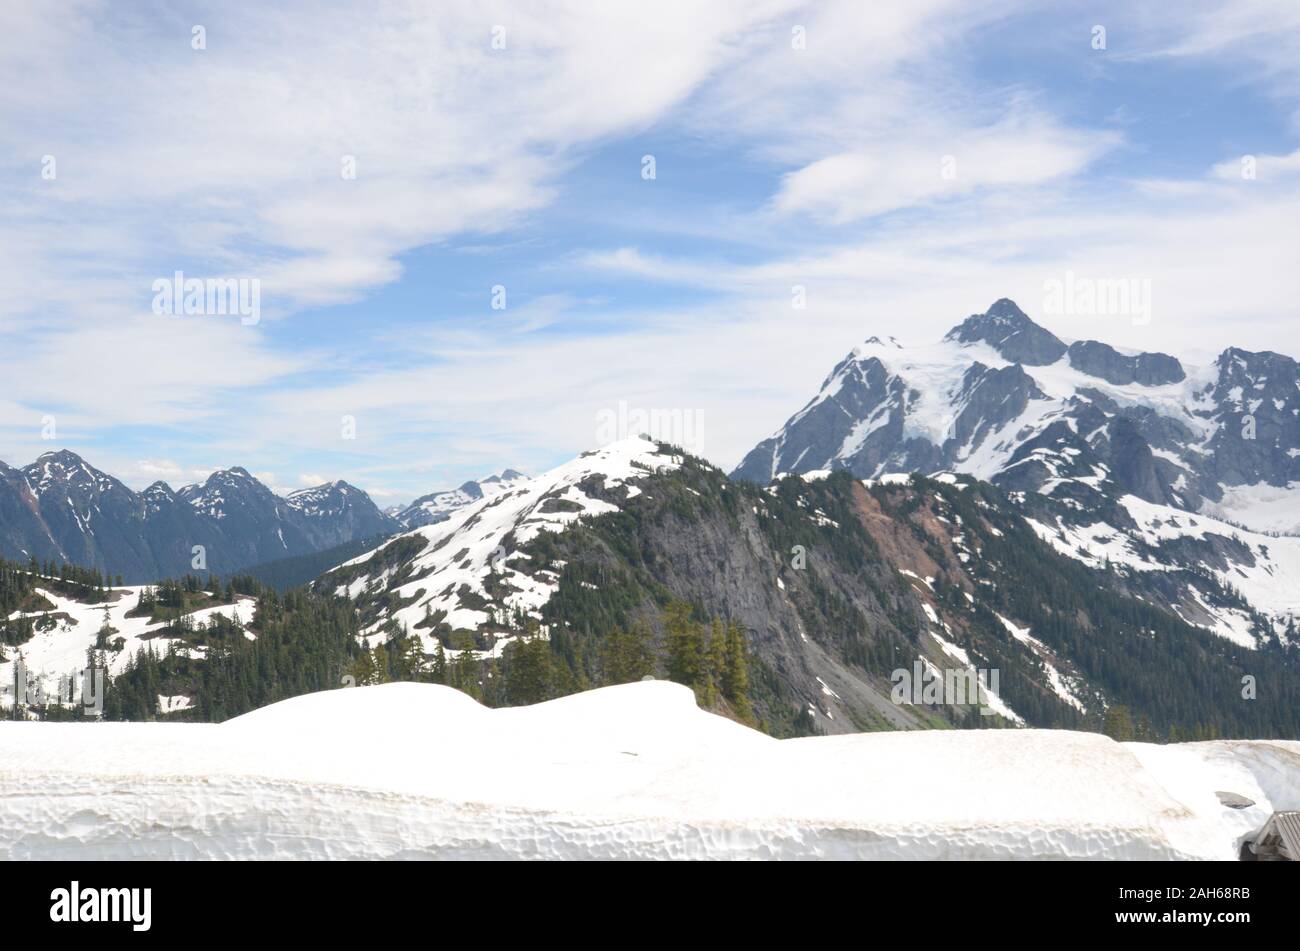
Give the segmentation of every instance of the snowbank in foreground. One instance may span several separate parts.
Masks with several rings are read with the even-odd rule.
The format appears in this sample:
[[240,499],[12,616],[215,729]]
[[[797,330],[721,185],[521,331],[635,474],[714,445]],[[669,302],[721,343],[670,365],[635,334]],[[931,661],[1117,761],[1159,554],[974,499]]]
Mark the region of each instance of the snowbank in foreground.
[[[689,690],[667,682],[647,682],[597,690],[528,708],[489,710],[449,688],[408,684],[338,690],[296,698],[219,725],[0,723],[0,858],[695,858],[1235,858],[1238,837],[1260,825],[1273,809],[1300,807],[1300,742],[1220,742],[1161,747],[1115,743],[1094,734],[1030,730],[888,733],[778,741],[697,709]],[[1219,805],[1216,790],[1239,793],[1258,804],[1240,812]]]

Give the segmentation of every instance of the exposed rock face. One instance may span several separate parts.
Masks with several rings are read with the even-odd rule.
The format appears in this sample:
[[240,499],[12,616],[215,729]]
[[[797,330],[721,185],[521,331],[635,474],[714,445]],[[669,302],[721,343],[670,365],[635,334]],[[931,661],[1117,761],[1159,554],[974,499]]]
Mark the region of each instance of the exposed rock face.
[[1186,376],[1181,364],[1176,358],[1163,353],[1144,353],[1134,356],[1125,356],[1106,344],[1095,341],[1078,341],[1068,348],[1069,361],[1073,367],[1092,376],[1096,376],[1116,385],[1138,384],[1152,386],[1181,382]]
[[1154,503],[1164,503],[1172,500],[1167,497],[1165,486],[1158,474],[1153,453],[1133,422],[1122,416],[1114,416],[1107,421],[1108,459],[1118,490]]
[[1066,345],[1053,334],[1033,322],[1013,301],[1003,298],[995,302],[984,314],[973,315],[949,332],[946,338],[961,343],[985,342],[1008,361],[1033,366],[1053,364],[1067,351]]
[[1300,367],[1293,358],[1266,351],[1257,354],[1230,347],[1216,362],[1217,378],[1207,395],[1210,406],[1206,414],[1217,426],[1209,443],[1211,471],[1217,480],[1226,485],[1265,483],[1278,487],[1300,479]]
[[[995,487],[962,477],[889,479],[868,486],[843,471],[757,485],[732,481],[702,461],[647,443],[585,455],[496,499],[479,501],[445,522],[408,532],[318,579],[317,590],[354,596],[368,644],[405,630],[420,634],[427,652],[473,648],[500,657],[527,624],[550,639],[555,651],[598,678],[603,636],[641,621],[653,628],[660,653],[668,651],[660,610],[672,598],[742,627],[753,654],[754,703],[759,716],[778,735],[956,724],[970,726],[969,711],[895,701],[892,695],[899,669],[998,669],[1000,681],[990,715],[1037,726],[1079,724],[1117,701],[1148,707],[1153,718],[1170,716],[1152,682],[1182,682],[1192,671],[1223,670],[1222,683],[1236,683],[1241,647],[1158,607],[1182,597],[1184,578],[1172,569],[1143,574],[1093,574],[1043,538],[1056,514],[1070,507],[1046,495],[1032,517]],[[1143,558],[1201,558],[1229,573],[1262,559],[1244,543],[1207,534],[1144,549]],[[1133,422],[1119,417],[1103,449],[1095,450],[1062,420],[1055,423],[1094,461],[1137,435]],[[1225,589],[1203,574],[1191,603],[1203,612],[1233,603]],[[1138,461],[1120,476],[1137,491],[1152,490],[1150,456]],[[1217,716],[1246,716],[1238,697],[1225,688],[1213,700]],[[1098,505],[1120,532],[1145,528],[1103,498]],[[1283,657],[1252,654],[1249,663],[1285,667]],[[1300,676],[1282,675],[1300,701]],[[1063,480],[1085,500],[1086,482]],[[1141,662],[1116,665],[1112,659],[1133,654]]]
[[966,447],[982,443],[986,438],[1026,412],[1031,400],[1045,400],[1046,396],[1019,364],[993,369],[976,362],[967,373],[958,395],[959,411],[953,421],[950,438],[943,443],[944,466],[951,466]]

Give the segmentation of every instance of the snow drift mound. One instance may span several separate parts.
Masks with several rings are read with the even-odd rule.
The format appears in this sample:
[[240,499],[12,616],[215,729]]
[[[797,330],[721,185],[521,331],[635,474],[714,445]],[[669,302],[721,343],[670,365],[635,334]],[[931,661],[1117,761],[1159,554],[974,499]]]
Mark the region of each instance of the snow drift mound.
[[[339,690],[298,697],[222,724],[0,723],[0,858],[1235,858],[1239,837],[1259,826],[1272,810],[1300,806],[1300,742],[1229,742],[1160,747],[1119,743],[1094,734],[1023,730],[870,734],[778,741],[697,709],[690,690],[668,682],[644,682],[594,691],[526,708],[491,710],[446,687],[409,684]],[[1257,804],[1239,812],[1218,804],[1216,790],[1236,791]]]

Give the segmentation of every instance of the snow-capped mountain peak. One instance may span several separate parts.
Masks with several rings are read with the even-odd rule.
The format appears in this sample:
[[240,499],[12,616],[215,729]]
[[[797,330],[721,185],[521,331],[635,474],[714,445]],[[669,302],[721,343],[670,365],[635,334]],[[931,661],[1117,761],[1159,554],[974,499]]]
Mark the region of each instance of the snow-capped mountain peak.
[[984,342],[1009,361],[1026,365],[1046,365],[1056,362],[1067,349],[1066,345],[1057,337],[1031,320],[1013,301],[1005,298],[997,300],[984,314],[972,315],[946,335],[945,339],[963,343]]
[[242,466],[214,471],[201,483],[175,489],[158,480],[139,493],[90,465],[70,450],[46,453],[19,471],[0,463],[0,557],[55,559],[98,569],[135,581],[148,582],[194,570],[195,545],[204,551],[208,569],[222,574],[290,555],[301,555],[392,532],[397,526],[377,509],[363,491],[340,481],[283,500]]
[[[963,472],[995,483],[1014,497],[1061,509],[1075,525],[1097,525],[1097,533],[1060,530],[1066,548],[1103,535],[1133,531],[1133,563],[1151,564],[1139,519],[1115,509],[1120,499],[1155,507],[1172,517],[1194,511],[1260,528],[1300,530],[1300,514],[1283,526],[1276,521],[1287,500],[1298,512],[1300,476],[1300,365],[1285,355],[1228,348],[1212,366],[1187,366],[1167,353],[1126,353],[1099,341],[1065,342],[1035,323],[1013,301],[1002,299],[956,326],[938,344],[901,348],[874,338],[856,348],[832,370],[817,396],[745,457],[733,476],[764,483],[779,474],[844,469],[865,480],[894,472]],[[1260,554],[1226,556],[1222,583],[1230,587],[1252,574]],[[1199,540],[1166,562],[1203,572],[1199,559],[1210,557]],[[1255,606],[1278,622],[1295,607],[1278,601]],[[1227,539],[1234,530],[1221,522],[1213,534]],[[1275,560],[1289,541],[1269,550]]]
[[305,514],[315,516],[326,514],[339,514],[349,506],[362,498],[368,498],[362,491],[342,480],[331,482],[290,492],[285,498],[286,503],[292,508]]
[[77,454],[69,450],[59,450],[44,453],[22,470],[29,486],[36,495],[40,496],[55,486],[76,487],[80,491],[103,492],[122,485],[113,478],[89,465]]
[[221,520],[234,512],[281,504],[281,500],[265,485],[241,466],[213,471],[203,483],[185,486],[177,492],[177,496],[208,517]]
[[410,529],[447,520],[453,512],[482,499],[493,497],[528,479],[523,473],[507,468],[500,473],[478,480],[470,480],[453,489],[434,492],[416,499],[409,505],[396,507],[388,512],[403,529]]
[[396,610],[383,609],[364,629],[365,635],[380,635],[397,625],[418,633],[430,626],[429,618],[445,619],[452,627],[473,630],[492,620],[485,608],[489,579],[495,590],[508,592],[501,600],[506,609],[535,617],[554,591],[558,580],[553,572],[533,566],[519,549],[545,531],[558,532],[584,517],[619,511],[619,501],[639,495],[638,478],[680,465],[680,458],[644,436],[635,436],[595,449],[534,478],[501,476],[500,489],[452,512],[446,519],[414,529],[335,569],[321,583],[353,598],[369,590],[386,590]]
[[1290,357],[1230,349],[1211,367],[1185,367],[1176,357],[1160,353],[1125,354],[1097,340],[1066,343],[1033,322],[1014,302],[1004,299],[953,328],[938,344],[903,348],[873,338],[855,349],[833,369],[816,397],[746,457],[734,474],[761,482],[779,473],[845,468],[866,479],[896,471],[961,471],[997,481],[1004,476],[1018,488],[1038,489],[1055,478],[1046,465],[1032,464],[1027,478],[1021,448],[1049,451],[1041,440],[1050,429],[1053,443],[1075,437],[1121,476],[1130,470],[1108,458],[1111,438],[1133,431],[1155,460],[1121,487],[1149,500],[1191,509],[1222,499],[1224,487],[1264,482],[1279,486],[1300,478],[1300,370]]

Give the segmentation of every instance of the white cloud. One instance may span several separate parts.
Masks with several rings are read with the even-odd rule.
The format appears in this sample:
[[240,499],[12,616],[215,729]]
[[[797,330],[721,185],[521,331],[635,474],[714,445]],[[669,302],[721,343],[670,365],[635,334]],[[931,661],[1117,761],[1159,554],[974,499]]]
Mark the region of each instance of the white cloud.
[[[1043,321],[1065,336],[1100,336],[1122,345],[1173,350],[1183,341],[1300,351],[1300,332],[1282,320],[1294,298],[1294,224],[1300,209],[1292,155],[1261,155],[1258,180],[1243,188],[1234,155],[1203,176],[1078,185],[1079,174],[1120,149],[1116,133],[1072,125],[1028,88],[968,81],[981,32],[1026,4],[917,0],[893,3],[830,2],[552,3],[381,4],[348,10],[227,4],[210,11],[206,52],[189,50],[189,23],[99,3],[0,7],[0,175],[10,188],[0,220],[0,368],[3,453],[36,455],[42,407],[55,407],[62,431],[79,438],[137,425],[204,433],[203,458],[185,459],[169,446],[91,458],[109,471],[152,482],[152,467],[188,468],[217,456],[251,468],[290,465],[314,484],[341,476],[378,494],[409,496],[509,465],[534,472],[594,443],[598,411],[619,405],[700,412],[706,454],[728,466],[807,398],[849,346],[880,330],[928,340],[999,296],[1012,296],[1038,318],[1044,281],[1063,274],[1150,277],[1155,311],[1150,327]],[[677,255],[627,245],[560,257],[551,273],[573,271],[573,288],[512,306],[493,320],[394,339],[393,365],[360,365],[297,309],[357,299],[402,277],[404,253],[429,244],[483,243],[566,199],[562,181],[590,149],[621,138],[638,157],[645,137],[685,135],[743,154],[775,184],[739,216],[676,209],[696,238],[760,231],[767,244],[739,265],[711,252]],[[266,322],[302,319],[304,344],[292,353],[270,348],[267,327],[146,315],[149,281],[174,265],[262,278]],[[1297,30],[1282,29],[1269,53],[1268,4],[1241,16],[1204,3],[1187,24],[1140,23],[1147,49],[1184,57],[1249,55],[1260,75],[1286,78]],[[581,284],[593,275],[677,284],[718,295],[708,306],[593,305]],[[567,321],[576,310],[605,326],[599,335],[571,334]],[[59,179],[39,180],[39,157],[58,155]],[[791,311],[790,285],[807,286],[808,310]],[[357,416],[357,440],[340,441],[341,414]],[[506,25],[508,50],[491,51],[489,28]],[[792,26],[806,27],[807,49],[791,49]],[[340,176],[342,156],[356,156],[356,180]],[[954,156],[956,178],[942,178],[942,156]],[[182,461],[137,460],[156,451]]]
[[1021,190],[1074,175],[1114,142],[1115,136],[1099,132],[1085,137],[1045,119],[1004,121],[993,127],[931,135],[928,141],[917,135],[876,143],[869,149],[841,153],[822,158],[786,176],[775,199],[775,208],[782,213],[805,213],[844,223],[915,205],[969,195],[981,190],[999,188]]
[[155,477],[159,480],[166,480],[178,478],[183,474],[184,470],[180,465],[169,460],[139,460],[136,464],[136,470],[141,473]]
[[[397,0],[352,8],[231,2],[203,10],[207,49],[190,48],[190,16],[93,0],[0,5],[0,182],[7,192],[0,219],[0,370],[14,410],[0,427],[0,449],[13,458],[39,448],[39,417],[52,407],[67,439],[133,426],[188,427],[248,452],[233,435],[258,415],[257,393],[311,367],[321,353],[273,351],[262,329],[218,321],[162,320],[146,313],[153,279],[180,268],[191,276],[258,277],[265,321],[280,321],[301,308],[352,301],[402,276],[401,255],[415,247],[508,229],[556,198],[552,185],[588,148],[659,121],[732,57],[745,32],[795,6],[782,0],[589,4],[575,0],[438,4]],[[553,296],[510,315],[515,331],[540,330],[561,317],[567,301]],[[493,25],[506,26],[507,49],[490,48]],[[55,178],[41,178],[42,156],[55,156]],[[356,179],[343,177],[345,156],[355,157]]]
[[[427,4],[394,0],[347,9],[231,3],[205,11],[207,49],[191,50],[189,23],[173,16],[123,16],[118,5],[96,2],[5,6],[0,29],[8,38],[0,59],[0,144],[11,159],[4,171],[18,198],[10,215],[56,225],[37,231],[33,257],[43,279],[24,303],[36,310],[68,269],[67,238],[86,222],[111,221],[114,242],[97,244],[95,269],[137,275],[137,284],[185,259],[221,274],[260,277],[272,317],[300,307],[347,300],[398,277],[401,252],[455,235],[501,230],[553,198],[548,183],[564,171],[579,148],[657,120],[730,56],[729,40],[790,4],[724,0],[704,6],[683,2],[590,4],[577,2]],[[57,179],[40,179],[40,156],[57,157]],[[507,49],[490,48],[492,25],[505,25]],[[355,159],[355,180],[343,177],[345,156]]]
[[[1171,18],[1163,10],[1159,18],[1164,21],[1164,34],[1177,37],[1159,49],[1164,55],[1201,56],[1235,50],[1259,44],[1259,52],[1275,58],[1279,65],[1284,64],[1285,50],[1292,49],[1300,30],[1300,8],[1290,0],[1198,0],[1183,7],[1178,18]],[[1294,69],[1297,65],[1293,58],[1287,65]]]
[[[811,396],[826,373],[853,345],[873,334],[893,334],[916,344],[933,341],[968,314],[981,311],[998,297],[1013,297],[1033,317],[1066,339],[1094,338],[1137,349],[1162,351],[1203,362],[1230,345],[1300,354],[1300,325],[1288,318],[1295,300],[1293,222],[1300,217],[1300,181],[1258,181],[1228,184],[1199,178],[1191,192],[1171,194],[1140,188],[1053,194],[1037,204],[980,200],[940,216],[922,216],[873,230],[869,237],[753,265],[700,267],[688,260],[645,258],[632,248],[586,258],[586,265],[727,292],[727,301],[689,313],[666,314],[653,332],[637,331],[574,351],[602,371],[587,378],[569,411],[578,420],[634,388],[618,380],[644,381],[639,397],[649,405],[702,407],[708,419],[706,449],[713,460],[728,467]],[[1092,278],[1135,278],[1151,281],[1153,312],[1149,325],[1121,319],[1054,317],[1044,313],[1045,281],[1063,279],[1066,271]],[[497,353],[492,362],[508,376],[527,371],[532,355]],[[797,282],[807,289],[807,310],[792,310],[788,288]],[[547,391],[543,401],[553,406],[567,397]],[[578,439],[577,426],[555,438]]]
[[125,317],[88,326],[74,322],[53,326],[19,346],[0,347],[0,373],[10,394],[32,409],[57,415],[60,429],[94,429],[131,425],[168,425],[226,414],[236,394],[281,378],[309,365],[309,353],[292,357],[273,354],[262,347],[258,332],[235,321],[213,317],[163,317],[152,315]]
[[1286,155],[1244,155],[1239,158],[1227,160],[1212,166],[1211,173],[1214,177],[1228,181],[1249,182],[1258,181],[1269,182],[1300,174],[1300,148],[1295,151]]
[[1232,85],[1246,92],[1256,92],[1276,99],[1290,109],[1293,129],[1300,129],[1300,15],[1300,6],[1291,0],[1187,0],[1179,5],[1175,16],[1162,7],[1132,4],[1117,9],[1111,22],[1121,21],[1130,27],[1136,39],[1137,55],[1142,58],[1169,58],[1219,63],[1230,71]]

